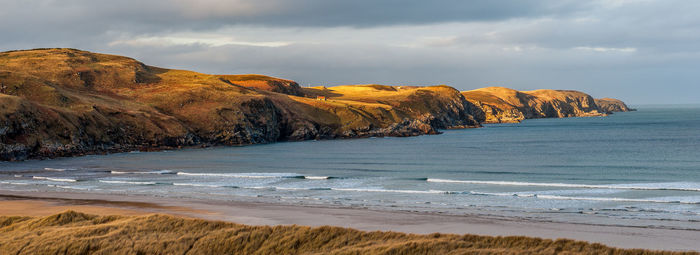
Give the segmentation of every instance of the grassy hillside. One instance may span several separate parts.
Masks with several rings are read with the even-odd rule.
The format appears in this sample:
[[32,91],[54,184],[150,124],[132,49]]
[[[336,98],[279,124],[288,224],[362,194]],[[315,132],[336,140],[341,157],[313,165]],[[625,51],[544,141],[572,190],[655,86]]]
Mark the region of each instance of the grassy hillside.
[[623,101],[617,99],[609,98],[602,98],[600,99],[595,99],[595,102],[598,106],[600,110],[609,113],[616,112],[620,112],[635,111],[635,109],[632,109],[627,106]]
[[605,109],[601,109],[597,103],[600,102],[595,100],[589,95],[582,92],[569,90],[545,90],[519,91],[507,88],[499,87],[489,87],[485,88],[462,92],[466,99],[482,108],[486,115],[486,122],[492,123],[519,122],[524,119],[539,118],[553,118],[572,117],[595,116],[603,116],[607,113],[612,112]]
[[552,240],[524,237],[494,237],[470,235],[435,234],[421,235],[387,232],[366,232],[339,227],[267,226],[249,226],[230,223],[181,218],[163,215],[133,216],[98,216],[70,211],[46,217],[0,217],[0,253],[5,254],[612,254],[677,254],[681,253],[617,249],[598,244],[567,240]]
[[323,139],[374,136],[406,136],[437,133],[438,128],[478,126],[481,119],[472,116],[479,112],[454,89],[443,86],[379,93],[383,90],[366,91],[360,98],[347,89],[348,96],[329,95],[329,100],[317,100],[320,91],[300,88],[294,81],[259,75],[211,75],[188,71],[167,69],[149,66],[130,58],[69,49],[39,49],[0,53],[0,122],[5,128],[0,129],[0,160],[17,160],[115,151],[144,150],[201,145],[237,145],[263,143],[288,140]]
[[[347,104],[369,105],[397,111],[405,115],[396,117],[409,117],[419,119],[424,119],[428,122],[432,123],[439,128],[450,128],[472,126],[476,126],[485,119],[481,110],[462,96],[459,91],[451,87],[442,85],[426,87],[404,86],[391,86],[371,84],[369,85],[354,85],[336,86],[328,88],[324,87],[304,88],[304,94],[314,97],[326,97],[326,101]],[[427,115],[424,113],[432,113]]]

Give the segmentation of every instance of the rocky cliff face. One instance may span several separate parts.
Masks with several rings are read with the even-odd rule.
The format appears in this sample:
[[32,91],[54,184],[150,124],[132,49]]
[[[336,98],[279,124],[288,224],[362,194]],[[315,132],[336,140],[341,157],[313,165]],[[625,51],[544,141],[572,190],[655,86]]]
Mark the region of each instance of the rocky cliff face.
[[[525,119],[525,114],[519,109],[524,107],[524,105],[518,97],[517,91],[503,88],[504,90],[499,94],[510,93],[504,98],[494,95],[496,94],[488,90],[475,90],[462,92],[466,99],[481,109],[484,113],[486,123],[516,123]],[[506,99],[514,100],[511,103],[505,100]]]
[[609,98],[603,98],[601,99],[595,99],[595,102],[598,106],[600,110],[607,113],[618,112],[622,112],[635,111],[635,109],[632,109],[627,106],[623,101],[617,99]]
[[476,127],[486,118],[481,109],[469,102],[455,89],[445,86],[403,88],[377,85],[346,86],[330,89],[304,89],[292,81],[257,75],[210,75],[187,71],[166,69],[149,66],[129,58],[68,49],[43,49],[0,53],[0,160],[17,160],[109,152],[171,148],[182,146],[254,144],[288,140],[324,139],[375,136],[407,136],[438,133],[438,129]]
[[606,109],[601,109],[595,100],[589,95],[578,91],[562,90],[549,90],[517,91],[512,89],[500,87],[489,87],[475,90],[462,92],[466,99],[483,109],[487,123],[498,123],[519,122],[524,119],[543,118],[579,117],[592,116],[603,116],[610,112]]

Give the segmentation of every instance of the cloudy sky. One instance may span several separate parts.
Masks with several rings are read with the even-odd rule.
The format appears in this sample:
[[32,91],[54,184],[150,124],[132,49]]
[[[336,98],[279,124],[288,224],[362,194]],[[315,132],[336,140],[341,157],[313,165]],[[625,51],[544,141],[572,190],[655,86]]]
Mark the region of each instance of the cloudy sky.
[[68,47],[132,57],[151,65],[221,74],[257,73],[292,79],[305,86],[374,83],[394,85],[422,85],[445,84],[464,90],[488,86],[503,86],[523,90],[545,88],[582,90],[596,97],[616,97],[633,104],[700,103],[700,1],[654,0],[544,0],[540,1],[510,0],[256,0],[0,0],[0,51],[44,47]]

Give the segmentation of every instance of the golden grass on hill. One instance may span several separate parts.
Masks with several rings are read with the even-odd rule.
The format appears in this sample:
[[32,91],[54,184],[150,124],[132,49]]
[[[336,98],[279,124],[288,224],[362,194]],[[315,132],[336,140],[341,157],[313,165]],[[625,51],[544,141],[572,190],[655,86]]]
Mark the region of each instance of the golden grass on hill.
[[569,240],[552,240],[524,237],[494,237],[470,235],[437,234],[421,235],[387,232],[367,232],[338,227],[270,226],[249,226],[223,222],[181,218],[164,215],[130,216],[98,216],[68,211],[63,213],[45,217],[0,217],[0,254],[7,254],[612,254],[683,254],[674,252],[611,248],[603,245]]
[[[370,136],[406,136],[439,133],[438,129],[476,127],[482,122],[518,122],[526,118],[593,116],[602,115],[592,98],[583,92],[554,90],[519,91],[500,87],[492,87],[462,92],[446,85],[424,87],[408,86],[390,86],[374,84],[302,88],[294,81],[254,74],[234,75],[214,75],[148,66],[131,58],[70,49],[37,49],[22,51],[0,52],[0,121],[10,127],[0,142],[0,159],[5,160],[79,155],[83,154],[116,151],[167,149],[183,146],[256,144],[280,141],[363,137]],[[604,112],[623,110],[622,102],[605,101],[607,105]]]
[[373,107],[381,107],[385,109],[397,109],[400,113],[395,117],[404,118],[409,117],[416,118],[427,112],[438,112],[452,105],[466,105],[468,108],[470,104],[466,101],[459,91],[451,87],[443,85],[422,87],[410,86],[392,86],[373,84],[367,84],[365,85],[346,85],[330,87],[321,87],[303,88],[304,94],[315,97],[322,96],[330,100],[338,102],[353,102],[366,108]]
[[[393,135],[397,136],[436,133],[437,128],[479,126],[478,120],[472,118],[468,104],[457,90],[444,86],[399,89],[383,85],[345,86],[329,90],[303,89],[294,81],[259,75],[212,75],[183,70],[175,70],[148,66],[131,58],[70,49],[38,49],[22,51],[0,52],[0,122],[6,122],[11,127],[0,144],[0,158],[7,160],[80,154],[84,153],[213,144],[236,145],[274,142],[284,140],[326,139],[332,138]],[[420,129],[406,121],[422,120]],[[333,100],[315,100],[318,95],[325,95]]]
[[591,96],[582,92],[570,90],[553,90],[545,89],[529,91],[518,91],[513,89],[501,87],[489,87],[468,91],[461,92],[466,99],[482,108],[486,115],[486,123],[519,122],[524,119],[537,118],[552,118],[594,116],[604,116],[606,111],[601,110]]
[[601,98],[599,99],[595,99],[595,102],[601,110],[606,112],[627,111],[637,111],[634,109],[632,109],[627,106],[623,101],[617,99],[609,98]]

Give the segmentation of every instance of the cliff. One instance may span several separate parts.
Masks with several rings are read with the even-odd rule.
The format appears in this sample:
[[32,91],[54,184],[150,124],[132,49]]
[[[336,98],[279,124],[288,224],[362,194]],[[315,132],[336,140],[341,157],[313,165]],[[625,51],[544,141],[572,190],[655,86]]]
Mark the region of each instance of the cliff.
[[[563,90],[547,90],[519,91],[507,88],[499,87],[488,87],[484,88],[462,92],[466,99],[482,109],[487,123],[506,123],[519,122],[525,119],[544,118],[580,117],[597,116],[603,116],[611,112],[608,107],[601,109],[596,100],[589,95],[579,91]],[[629,109],[625,108],[620,108],[620,111],[625,111]],[[615,100],[623,105],[621,101]]]
[[622,112],[635,111],[635,109],[632,109],[627,106],[623,101],[617,99],[609,98],[603,98],[601,99],[595,99],[595,102],[598,106],[601,111],[609,113],[616,112]]
[[39,49],[0,53],[0,160],[17,160],[136,150],[147,150],[206,145],[240,145],[292,140],[323,139],[375,136],[408,136],[438,133],[437,129],[450,128],[477,127],[484,118],[482,111],[464,98],[457,90],[444,86],[402,88],[376,85],[345,86],[328,89],[316,88],[304,89],[292,81],[260,75],[213,75],[149,66],[130,58],[69,49]]

